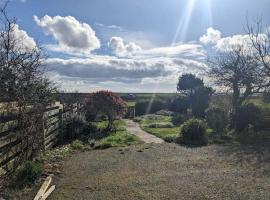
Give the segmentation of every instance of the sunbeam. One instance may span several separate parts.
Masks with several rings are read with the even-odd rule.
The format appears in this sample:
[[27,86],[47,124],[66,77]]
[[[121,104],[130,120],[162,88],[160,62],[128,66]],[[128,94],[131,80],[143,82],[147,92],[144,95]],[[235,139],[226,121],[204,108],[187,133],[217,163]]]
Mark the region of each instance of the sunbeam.
[[194,6],[196,0],[190,0],[186,6],[182,15],[180,19],[174,36],[171,44],[173,45],[176,41],[179,38],[182,43],[185,40],[187,31],[189,26],[190,21],[191,19]]

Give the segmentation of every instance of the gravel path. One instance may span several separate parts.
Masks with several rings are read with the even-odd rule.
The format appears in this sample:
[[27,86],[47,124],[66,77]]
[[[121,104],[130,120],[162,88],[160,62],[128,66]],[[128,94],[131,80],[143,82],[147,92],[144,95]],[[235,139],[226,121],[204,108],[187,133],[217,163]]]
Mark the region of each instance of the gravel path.
[[132,134],[135,135],[141,140],[146,143],[157,143],[157,144],[165,142],[164,141],[164,140],[146,132],[141,129],[138,123],[136,123],[130,120],[126,120],[127,124],[127,131]]

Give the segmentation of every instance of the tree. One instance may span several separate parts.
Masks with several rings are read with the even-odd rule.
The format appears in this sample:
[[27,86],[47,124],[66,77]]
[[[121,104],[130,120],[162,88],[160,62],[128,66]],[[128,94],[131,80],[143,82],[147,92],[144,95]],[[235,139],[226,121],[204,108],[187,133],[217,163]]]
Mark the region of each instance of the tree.
[[209,105],[210,98],[213,93],[213,92],[212,88],[207,87],[203,86],[202,86],[195,88],[194,93],[194,94],[191,95],[190,99],[192,111],[192,113],[195,117],[200,118],[204,118],[205,116],[205,112]]
[[105,116],[108,120],[108,124],[105,130],[109,131],[113,130],[114,126],[114,121],[119,117],[123,116],[127,111],[127,103],[116,94],[112,92],[108,91],[97,91],[99,92],[91,93],[86,99],[86,108],[88,115],[94,112],[95,116]]
[[[35,152],[41,149],[44,135],[41,132],[43,112],[46,108],[53,100],[53,95],[55,91],[55,88],[51,82],[45,77],[42,65],[42,61],[44,57],[41,48],[40,49],[33,39],[32,43],[36,46],[27,46],[25,43],[25,38],[24,34],[18,34],[19,29],[15,19],[10,19],[8,16],[6,11],[7,3],[0,9],[0,57],[0,89],[1,97],[7,101],[5,111],[8,114],[17,115],[17,123],[19,128],[18,133],[14,136],[19,142],[16,150],[9,149],[12,151],[16,151],[16,153],[21,153],[16,163],[15,161],[15,166],[30,158]],[[9,110],[13,109],[12,112]]]
[[255,93],[260,91],[264,87],[266,80],[262,68],[258,60],[254,58],[251,51],[249,51],[242,46],[238,46],[238,47],[231,50],[230,51],[220,52],[209,62],[210,67],[209,74],[210,78],[214,80],[217,86],[221,86],[222,89],[227,89],[228,91],[232,91],[232,116],[236,116],[242,103],[250,96]]
[[200,86],[202,86],[204,85],[203,80],[200,79],[195,76],[196,75],[190,74],[183,74],[183,75],[179,77],[179,80],[177,86],[177,91],[191,94],[192,93],[194,92],[194,89]]
[[246,31],[249,36],[250,41],[254,51],[254,55],[256,59],[260,62],[264,69],[264,73],[269,77],[270,77],[270,59],[269,61],[270,53],[270,28],[266,26],[265,28],[263,25],[263,24],[262,20],[261,20],[257,22],[255,26],[251,26],[247,21]]

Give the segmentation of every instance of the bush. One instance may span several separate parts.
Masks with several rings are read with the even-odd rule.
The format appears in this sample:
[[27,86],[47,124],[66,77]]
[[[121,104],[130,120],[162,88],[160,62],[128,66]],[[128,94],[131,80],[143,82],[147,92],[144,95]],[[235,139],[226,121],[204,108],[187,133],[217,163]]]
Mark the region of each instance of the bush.
[[[200,146],[207,145],[208,141],[207,132],[207,127],[204,121],[197,119],[194,118],[187,121],[182,125],[181,130],[181,142],[182,142],[187,145],[198,146]],[[179,138],[178,141],[179,143]]]
[[168,122],[169,123],[165,122],[161,122],[163,123],[160,122],[158,123],[152,123],[147,126],[150,128],[173,128],[174,126],[172,123]]
[[158,100],[154,100],[152,101],[140,101],[135,104],[135,110],[136,116],[144,115],[147,114],[152,113],[150,114],[156,113],[156,112],[165,108],[165,103],[162,101]]
[[224,110],[220,108],[216,107],[213,107],[206,110],[206,119],[209,127],[215,131],[215,133],[222,134],[228,123],[228,118]]
[[71,143],[71,147],[75,150],[82,150],[86,149],[86,147],[83,142],[79,140],[76,140]]
[[255,105],[252,103],[248,103],[241,106],[238,113],[236,114],[234,119],[235,127],[237,131],[241,131],[247,128],[248,128],[249,125],[252,125],[256,131],[262,128],[261,126],[262,118],[262,113],[259,107]]
[[173,125],[177,126],[181,125],[184,121],[183,117],[181,115],[177,114],[176,114],[174,115],[173,115],[171,120],[172,120]]
[[67,139],[71,139],[75,138],[80,134],[82,133],[83,129],[86,124],[86,121],[84,116],[76,114],[72,114],[68,119],[66,123],[66,132],[65,130],[66,137]]
[[29,184],[34,182],[42,173],[42,164],[38,162],[30,161],[28,161],[19,167],[17,169],[15,173],[16,179],[19,183],[24,184]]
[[176,112],[182,114],[186,114],[187,112],[188,107],[189,109],[190,103],[187,97],[185,96],[179,96],[172,98],[168,103],[169,105],[168,106],[170,111]]

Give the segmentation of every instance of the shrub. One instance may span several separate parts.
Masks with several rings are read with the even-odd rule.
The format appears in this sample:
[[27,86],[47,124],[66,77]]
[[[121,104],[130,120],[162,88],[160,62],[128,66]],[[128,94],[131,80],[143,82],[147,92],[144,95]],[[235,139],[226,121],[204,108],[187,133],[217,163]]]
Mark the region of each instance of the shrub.
[[31,161],[27,161],[27,162],[23,164],[19,167],[17,169],[15,173],[16,179],[19,183],[24,184],[29,184],[34,182],[42,173],[42,164],[38,162]]
[[150,128],[173,128],[174,126],[172,123],[168,122],[169,123],[165,122],[161,122],[163,123],[160,122],[158,123],[152,123],[147,126]]
[[[207,127],[204,121],[197,119],[194,118],[187,121],[182,125],[181,130],[181,140],[184,144],[188,145],[197,146],[202,146],[207,144],[208,142],[207,131]],[[179,143],[179,138],[178,141]]]
[[86,147],[83,143],[83,142],[79,140],[76,140],[71,143],[71,147],[75,150],[82,150],[86,149]]
[[156,113],[156,112],[165,108],[165,102],[163,101],[158,100],[155,100],[151,101],[140,101],[135,104],[135,110],[136,116],[144,115],[147,114],[152,113],[150,114],[155,113]]
[[203,118],[205,117],[205,111],[209,105],[210,98],[213,92],[211,88],[206,87],[202,86],[204,87],[199,87],[194,90],[194,95],[193,93],[190,97],[191,104],[192,114],[194,117]]
[[251,125],[255,128],[253,129],[258,129],[262,128],[260,127],[262,119],[262,114],[260,108],[252,103],[248,103],[241,106],[237,114],[236,114],[234,119],[235,127],[237,131],[241,131],[245,129],[250,125]]
[[189,109],[190,103],[191,102],[189,102],[187,97],[185,96],[179,96],[172,98],[168,103],[169,110],[182,114],[186,114],[187,112],[188,107]]
[[67,139],[71,139],[75,138],[80,134],[81,134],[86,123],[84,116],[76,114],[72,114],[67,120],[66,125],[66,129],[65,134]]
[[173,125],[177,126],[181,125],[184,121],[183,117],[181,115],[177,114],[176,114],[174,115],[173,115],[171,120],[173,124]]
[[176,142],[177,136],[178,135],[168,135],[161,138],[166,142],[171,143]]
[[175,113],[174,112],[167,110],[161,110],[156,112],[157,115],[167,116],[171,116]]
[[212,108],[207,109],[206,114],[206,119],[209,127],[215,131],[215,133],[222,134],[228,123],[228,118],[224,110],[220,108],[216,107],[212,107]]

